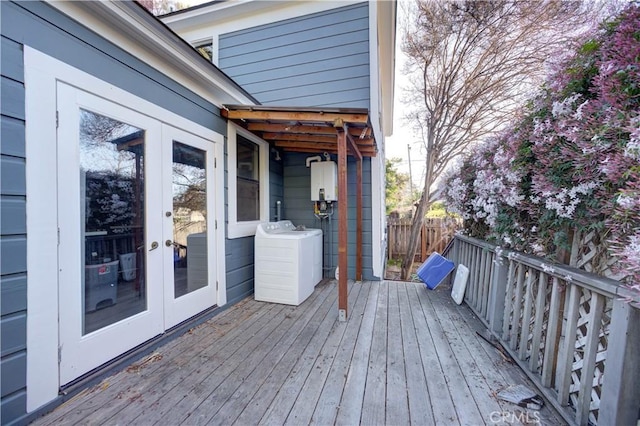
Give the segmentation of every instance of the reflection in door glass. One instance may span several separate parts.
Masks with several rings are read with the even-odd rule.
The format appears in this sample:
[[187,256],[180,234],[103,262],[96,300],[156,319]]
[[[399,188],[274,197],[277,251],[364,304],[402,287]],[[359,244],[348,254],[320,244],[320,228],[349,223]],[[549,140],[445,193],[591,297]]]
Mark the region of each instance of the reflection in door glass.
[[206,177],[206,151],[173,141],[173,213],[174,271],[174,294],[176,298],[208,285],[207,242],[207,230],[206,221],[207,215],[206,202],[207,198]]
[[80,110],[80,184],[83,254],[83,298],[84,307],[83,335],[99,329],[146,310],[145,258],[144,253],[144,145],[145,131],[113,119],[85,110]]

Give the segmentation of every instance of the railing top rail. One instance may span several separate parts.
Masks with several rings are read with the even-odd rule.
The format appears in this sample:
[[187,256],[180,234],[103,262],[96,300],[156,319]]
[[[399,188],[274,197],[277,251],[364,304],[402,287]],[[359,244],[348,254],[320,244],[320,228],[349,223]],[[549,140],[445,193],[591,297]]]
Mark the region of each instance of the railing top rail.
[[510,259],[535,268],[547,274],[584,287],[602,294],[609,297],[621,297],[629,299],[636,304],[640,303],[640,295],[631,291],[620,282],[612,279],[595,274],[573,267],[530,255],[507,249],[501,249],[496,252],[497,245],[485,241],[458,234],[454,238],[484,249],[489,250],[504,258]]

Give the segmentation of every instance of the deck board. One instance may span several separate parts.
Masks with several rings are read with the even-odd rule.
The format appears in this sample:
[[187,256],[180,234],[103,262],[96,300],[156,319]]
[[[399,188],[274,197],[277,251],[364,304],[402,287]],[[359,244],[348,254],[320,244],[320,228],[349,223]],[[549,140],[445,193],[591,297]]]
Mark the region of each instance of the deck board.
[[387,320],[389,284],[386,282],[381,282],[379,293],[370,352],[369,363],[365,387],[365,391],[361,417],[361,423],[369,425],[377,425],[384,424],[386,419],[386,409],[385,405],[386,395],[386,378],[387,336],[388,324]]
[[407,286],[398,286],[398,296],[400,312],[400,321],[402,333],[402,339],[406,371],[406,386],[409,406],[410,424],[419,426],[427,424],[434,424],[433,414],[429,396],[427,380],[421,357],[417,333],[419,329],[415,321],[411,308]]
[[423,289],[413,284],[406,286],[407,291],[416,329],[422,364],[424,369],[427,382],[429,398],[434,420],[433,424],[440,425],[454,425],[459,423],[453,402],[450,389],[443,369],[437,354],[431,328],[434,327],[434,322],[429,322],[425,314],[420,300],[418,295]]
[[[453,304],[443,284],[432,292],[421,284],[389,281],[349,283],[349,321],[340,323],[337,318],[337,286],[334,280],[318,285],[313,295],[298,307],[257,302],[248,298],[156,350],[152,354],[80,393],[47,415],[35,420],[34,425],[87,425],[91,424],[182,425],[312,424],[327,425],[412,424],[416,425],[491,424],[494,413],[520,413],[520,408],[496,398],[495,393],[509,386],[522,383],[534,388],[522,371],[476,334],[485,329],[468,307]],[[546,424],[564,424],[558,415],[545,406],[537,416]]]

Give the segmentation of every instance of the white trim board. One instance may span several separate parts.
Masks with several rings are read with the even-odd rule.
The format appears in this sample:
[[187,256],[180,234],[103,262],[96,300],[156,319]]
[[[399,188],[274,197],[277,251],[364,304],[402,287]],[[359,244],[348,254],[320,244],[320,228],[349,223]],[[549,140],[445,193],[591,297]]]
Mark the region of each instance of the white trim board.
[[[56,160],[56,109],[57,101],[56,84],[60,81],[139,112],[213,142],[217,161],[222,165],[224,137],[217,133],[60,61],[25,45],[24,49],[26,138],[27,236],[27,268],[28,272],[27,291],[28,310],[27,321],[27,412],[31,412],[57,398],[59,388],[58,365],[58,259],[53,253],[58,253],[57,185],[55,177],[57,173]],[[216,200],[217,238],[217,256],[218,306],[226,304],[226,291],[224,221],[224,169],[219,165],[216,169],[216,194],[220,194]]]
[[[228,188],[228,225],[227,230],[229,239],[251,236],[255,235],[257,226],[260,222],[269,222],[269,203],[270,199],[269,188],[269,146],[267,142],[231,122],[228,122],[227,135],[228,133],[227,144],[228,153],[227,162]],[[260,189],[260,219],[256,221],[241,222],[237,222],[237,174],[236,165],[237,133],[259,146]]]

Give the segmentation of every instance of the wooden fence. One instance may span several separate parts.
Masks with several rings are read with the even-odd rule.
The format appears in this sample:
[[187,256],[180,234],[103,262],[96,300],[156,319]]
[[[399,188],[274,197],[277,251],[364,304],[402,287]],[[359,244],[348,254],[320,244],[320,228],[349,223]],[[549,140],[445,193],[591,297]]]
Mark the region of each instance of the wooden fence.
[[[483,241],[457,235],[453,246],[446,255],[457,264],[463,264],[470,269],[464,300],[472,308],[493,334],[570,424],[587,425],[599,425],[636,424],[638,417],[638,401],[640,397],[640,383],[637,379],[640,366],[640,353],[629,348],[640,348],[640,332],[637,325],[640,320],[639,297],[633,294],[617,281],[566,265],[555,264],[544,259],[504,249]],[[635,301],[630,303],[623,298]]]
[[[415,257],[415,262],[423,262],[433,251],[442,253],[448,243],[453,237],[458,226],[458,222],[453,219],[426,219],[421,232],[420,241]],[[403,258],[407,250],[411,229],[412,219],[404,218],[387,218],[387,225],[388,247],[388,259],[398,259]]]

